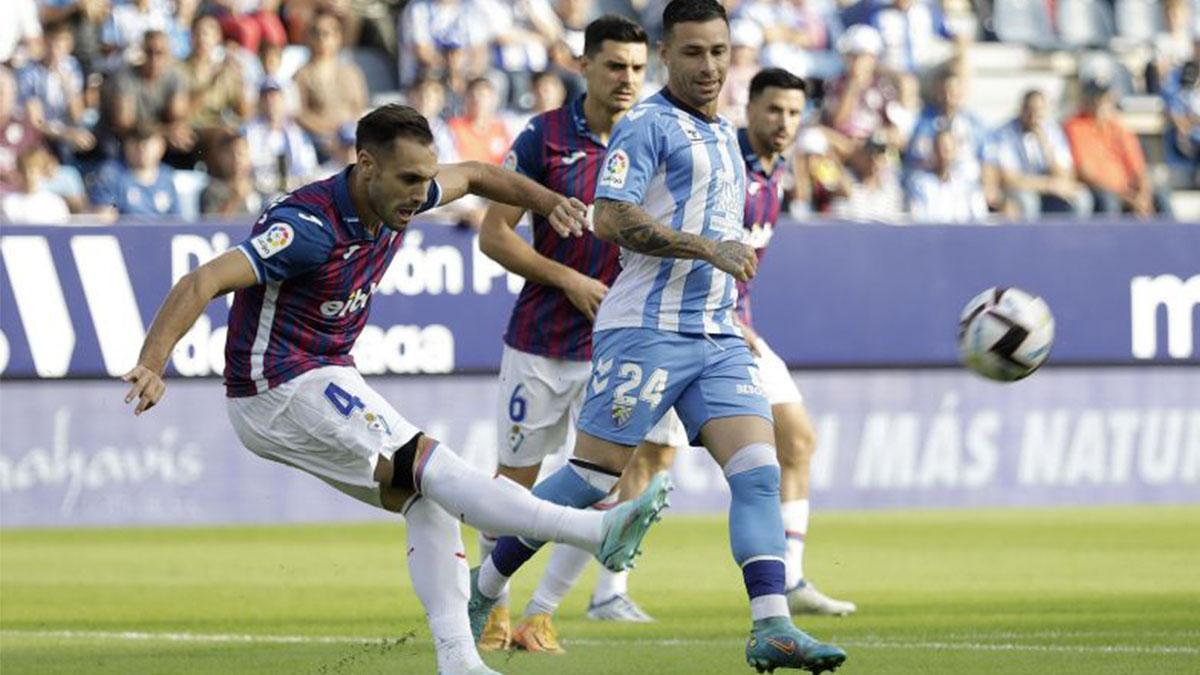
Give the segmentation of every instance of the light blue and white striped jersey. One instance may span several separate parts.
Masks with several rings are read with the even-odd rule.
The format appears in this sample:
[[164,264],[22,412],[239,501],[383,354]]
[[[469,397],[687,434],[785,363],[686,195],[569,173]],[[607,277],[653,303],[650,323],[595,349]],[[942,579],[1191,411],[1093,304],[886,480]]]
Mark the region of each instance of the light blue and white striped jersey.
[[[722,118],[711,119],[673,97],[665,88],[632,109],[615,125],[595,197],[637,204],[662,225],[717,241],[744,240],[745,170],[734,125]],[[741,335],[734,313],[736,290],[734,278],[705,261],[648,256],[621,249],[622,269],[599,309],[594,330],[639,327],[683,333]]]

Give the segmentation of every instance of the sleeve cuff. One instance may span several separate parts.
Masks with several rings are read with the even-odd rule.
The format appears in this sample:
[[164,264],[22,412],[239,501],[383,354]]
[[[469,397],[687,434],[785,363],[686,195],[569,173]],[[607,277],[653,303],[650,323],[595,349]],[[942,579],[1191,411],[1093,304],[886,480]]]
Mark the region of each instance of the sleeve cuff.
[[260,261],[246,248],[249,245],[246,243],[242,243],[237,248],[250,262],[255,273],[258,285],[265,283],[264,276],[264,272]]

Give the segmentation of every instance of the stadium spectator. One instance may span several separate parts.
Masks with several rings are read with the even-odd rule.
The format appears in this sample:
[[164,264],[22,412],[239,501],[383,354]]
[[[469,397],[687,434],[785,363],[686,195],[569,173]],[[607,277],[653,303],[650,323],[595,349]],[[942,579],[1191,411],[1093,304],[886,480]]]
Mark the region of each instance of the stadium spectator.
[[277,80],[269,79],[263,82],[259,98],[259,115],[246,126],[245,137],[256,188],[264,194],[272,195],[287,192],[314,176],[317,170],[318,162],[316,151],[304,130],[297,124],[288,111],[281,84]]
[[319,156],[326,157],[335,149],[337,130],[344,124],[356,121],[367,107],[367,91],[365,77],[357,65],[340,57],[342,46],[342,26],[335,15],[323,12],[316,15],[309,29],[310,60],[295,74],[295,82],[299,93],[301,106],[297,121],[312,136]]
[[549,0],[519,0],[515,3],[501,0],[479,0],[480,10],[485,13],[491,30],[491,40],[493,47],[492,66],[513,78],[514,83],[519,82],[522,74],[538,73],[546,70],[549,65],[549,46],[562,37],[562,27]]
[[555,71],[543,71],[535,74],[531,81],[531,87],[533,95],[533,104],[530,112],[535,115],[551,111],[562,106],[566,99],[566,90],[562,79]]
[[357,45],[361,27],[361,10],[367,6],[374,4],[376,0],[285,0],[283,15],[291,42],[303,43],[317,17],[322,14],[332,14],[342,26],[343,43],[347,45]]
[[900,103],[900,91],[893,78],[878,69],[878,57],[883,46],[878,31],[869,26],[859,25],[847,30],[838,41],[838,50],[844,57],[845,73],[838,78],[826,92],[825,103],[825,121],[834,130],[852,142],[848,147],[849,152],[881,129],[888,132],[889,142],[895,147],[899,147],[906,135],[911,115]]
[[730,27],[731,47],[730,64],[721,94],[719,112],[738,128],[746,125],[745,108],[749,99],[749,85],[751,80],[760,69],[759,61],[760,51],[764,43],[764,31],[756,22],[745,18],[733,20]]
[[0,64],[17,66],[22,58],[28,58],[30,43],[42,36],[42,25],[39,20],[37,4],[32,0],[7,0],[4,7],[6,16],[0,23]]
[[1044,214],[1066,214],[1085,215],[1086,211],[1083,188],[1075,179],[1074,165],[1069,145],[1060,126],[1050,115],[1045,95],[1039,90],[1030,90],[1023,95],[1019,116],[996,130],[993,143],[1003,186],[1009,199],[1013,202],[1019,216],[1027,220],[1036,220]]
[[736,15],[739,19],[750,21],[757,25],[763,34],[762,61],[764,67],[781,67],[803,78],[813,74],[813,55],[829,49],[829,30],[824,19],[809,0],[752,0],[738,5]]
[[[843,167],[837,158],[837,154],[831,145],[828,134],[824,128],[811,127],[800,131],[797,137],[795,157],[793,163],[793,176],[794,192],[791,202],[790,211],[794,217],[802,217],[811,213],[826,213],[830,211],[833,200],[845,196],[846,184]],[[846,154],[853,153],[851,148]]]
[[90,76],[103,68],[105,57],[101,36],[111,11],[111,0],[41,0],[41,18],[43,25],[47,26],[63,23],[71,28],[75,43],[73,54],[78,61],[84,73]]
[[180,201],[174,185],[174,170],[162,162],[166,146],[164,135],[158,127],[143,124],[126,136],[122,144],[123,159],[106,161],[94,177],[89,196],[94,205],[111,208],[121,215],[132,216],[180,216]]
[[107,20],[102,27],[101,36],[102,48],[107,57],[103,69],[110,72],[118,70],[125,64],[136,62],[147,56],[141,51],[146,46],[145,38],[149,32],[162,32],[173,55],[179,56],[171,42],[177,31],[171,5],[165,0],[131,0],[127,2],[114,2]]
[[313,175],[319,177],[327,177],[339,172],[357,161],[356,124],[345,124],[339,131],[337,135],[337,148],[328,161],[318,167]]
[[1170,214],[1169,202],[1164,195],[1155,191],[1148,173],[1143,152],[1137,138],[1124,127],[1117,114],[1115,97],[1110,80],[1099,78],[1085,80],[1082,87],[1082,104],[1080,112],[1065,123],[1065,130],[1080,180],[1091,190],[1095,212],[1106,214],[1132,213],[1141,217],[1150,217],[1156,212]]
[[53,158],[43,146],[30,146],[17,159],[17,182],[15,190],[4,193],[0,200],[0,221],[21,224],[50,224],[67,222],[71,214],[65,199],[44,187],[44,181],[52,174]]
[[596,16],[593,0],[554,0],[553,8],[562,26],[561,45],[566,47],[566,51],[560,49],[557,53],[560,60],[569,57],[573,67],[574,61],[583,54],[585,28]]
[[264,41],[259,51],[257,63],[258,67],[253,73],[246,71],[247,84],[253,85],[248,88],[257,95],[268,80],[273,81],[282,91],[287,112],[292,115],[298,114],[300,107],[300,99],[298,89],[290,74],[285,75],[282,70],[283,62],[283,49]]
[[71,55],[74,41],[73,33],[66,23],[51,25],[45,32],[45,53],[42,60],[29,63],[17,73],[19,97],[24,103],[28,119],[34,123],[46,138],[58,157],[71,161],[76,151],[86,152],[92,149],[96,143],[94,135],[81,125],[85,113],[84,94],[84,77],[78,61]]
[[886,138],[871,137],[851,154],[847,161],[845,196],[836,198],[832,202],[832,213],[836,218],[855,221],[898,223],[906,219],[903,191],[897,171],[893,163]]
[[949,128],[942,128],[933,135],[932,163],[928,167],[914,171],[909,180],[909,209],[914,220],[922,223],[945,224],[980,222],[986,218],[987,206],[978,173],[970,172],[958,158],[960,151],[958,138]]
[[251,53],[258,53],[264,43],[280,47],[287,43],[287,34],[283,24],[279,17],[280,0],[209,0],[209,9],[216,18],[224,35]]
[[1168,163],[1183,174],[1179,183],[1200,188],[1200,60],[1191,60],[1173,73],[1163,93],[1168,124],[1167,138],[1168,150]]
[[490,68],[489,43],[492,31],[487,24],[487,13],[476,10],[473,0],[412,0],[405,8],[399,31],[402,39],[401,60],[401,84],[411,84],[418,76],[427,74],[439,79],[446,78],[452,92],[461,94],[470,78],[481,76]]
[[1162,4],[1164,21],[1163,30],[1155,36],[1152,58],[1148,61],[1145,73],[1146,89],[1148,93],[1155,94],[1162,92],[1166,77],[1175,69],[1191,58],[1200,57],[1196,46],[1200,41],[1200,26],[1197,22],[1200,18],[1194,15],[1195,3],[1188,0],[1165,0]]
[[924,108],[913,129],[904,159],[906,168],[932,170],[933,137],[939,130],[948,129],[956,138],[956,160],[961,166],[957,172],[974,178],[982,184],[988,204],[998,210],[1003,207],[1003,197],[1000,187],[999,174],[988,152],[989,135],[986,127],[976,114],[963,108],[966,85],[960,62],[943,67],[935,78],[932,102]]
[[17,103],[17,83],[11,70],[0,64],[0,191],[15,188],[20,182],[17,159],[31,149],[41,146],[43,142],[42,135],[28,119]]
[[454,139],[443,117],[445,107],[446,93],[445,88],[440,81],[431,77],[421,77],[406,92],[406,102],[424,116],[428,121],[433,134],[436,153],[439,163],[452,163],[458,161]]
[[936,63],[940,56],[935,46],[943,40],[952,40],[958,54],[962,56],[970,40],[970,36],[964,33],[957,33],[947,23],[937,0],[862,0],[845,10],[844,17],[846,25],[865,24],[874,27],[881,35],[883,44],[882,65],[891,72],[916,75],[920,74]]
[[478,78],[469,83],[464,102],[464,114],[449,120],[448,127],[454,141],[456,155],[460,161],[474,160],[499,165],[511,144],[511,136],[504,122],[498,115],[498,99],[495,86],[486,78]]
[[233,131],[220,130],[210,145],[209,164],[211,179],[200,195],[200,209],[202,214],[225,217],[257,215],[264,205],[263,194],[257,190],[249,146],[245,137]]
[[222,34],[220,25],[215,17],[205,15],[198,18],[193,23],[191,32],[192,50],[181,69],[188,89],[189,107],[188,124],[203,135],[210,135],[220,128],[236,126],[250,113],[250,103],[245,91],[242,72],[239,64],[221,45]]
[[170,51],[166,34],[156,29],[146,33],[143,39],[144,60],[140,65],[125,67],[109,78],[102,94],[101,117],[102,140],[106,157],[115,157],[120,151],[120,138],[139,127],[162,126],[169,148],[181,153],[188,153],[195,148],[195,137],[187,123],[189,104],[186,81],[176,66]]

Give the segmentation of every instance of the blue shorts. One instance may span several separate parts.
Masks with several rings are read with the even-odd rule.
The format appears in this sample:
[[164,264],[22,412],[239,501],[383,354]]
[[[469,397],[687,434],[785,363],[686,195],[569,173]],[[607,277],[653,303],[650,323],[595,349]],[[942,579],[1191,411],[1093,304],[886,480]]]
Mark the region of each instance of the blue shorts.
[[737,336],[707,336],[639,328],[619,328],[594,333],[592,374],[578,424],[581,431],[607,441],[628,446],[637,446],[664,413],[674,406],[685,427],[690,441],[696,445],[700,430],[709,420],[751,414],[772,421],[770,406],[763,392],[758,371],[745,340]]

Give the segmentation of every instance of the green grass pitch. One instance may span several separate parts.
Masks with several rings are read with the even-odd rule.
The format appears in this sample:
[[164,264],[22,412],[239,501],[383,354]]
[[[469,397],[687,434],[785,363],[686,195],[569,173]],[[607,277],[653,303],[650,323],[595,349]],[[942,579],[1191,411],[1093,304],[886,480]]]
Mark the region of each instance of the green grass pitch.
[[[1035,510],[818,513],[813,520],[807,564],[809,575],[827,592],[857,601],[860,613],[851,617],[802,619],[802,628],[845,646],[851,657],[840,673],[1081,673],[1200,673],[1200,506]],[[0,669],[6,675],[29,673],[432,673],[435,662],[419,605],[407,584],[401,523],[334,526],[0,532]],[[569,653],[561,657],[501,653],[486,660],[505,673],[601,674],[752,673],[741,657],[749,617],[738,573],[730,558],[722,517],[668,517],[651,535],[630,587],[658,622],[647,626],[601,625],[582,619],[587,591],[578,588],[563,605],[558,624]],[[514,584],[514,606],[523,607],[546,556],[542,555]]]

